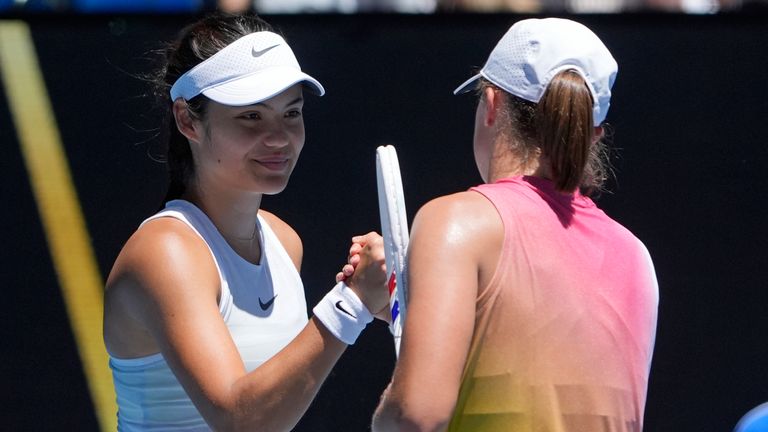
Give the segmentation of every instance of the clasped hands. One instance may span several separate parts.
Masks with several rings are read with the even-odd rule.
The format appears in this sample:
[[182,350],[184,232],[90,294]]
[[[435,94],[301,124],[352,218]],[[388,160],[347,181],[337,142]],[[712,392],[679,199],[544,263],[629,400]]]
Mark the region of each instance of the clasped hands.
[[336,276],[336,282],[344,281],[355,293],[372,314],[377,318],[386,322],[390,321],[389,306],[389,292],[387,286],[387,279],[383,238],[374,231],[367,234],[353,237],[347,262]]

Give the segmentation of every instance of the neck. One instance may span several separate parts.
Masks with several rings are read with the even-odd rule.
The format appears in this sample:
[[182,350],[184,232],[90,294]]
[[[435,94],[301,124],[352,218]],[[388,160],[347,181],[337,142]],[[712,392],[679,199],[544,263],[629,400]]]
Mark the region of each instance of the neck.
[[258,262],[260,257],[259,239],[257,229],[257,217],[260,206],[262,195],[250,192],[236,191],[229,189],[216,189],[195,184],[191,186],[182,198],[193,203],[205,213],[232,248],[245,259],[252,262]]
[[537,148],[528,151],[524,151],[525,145],[512,143],[504,139],[497,139],[494,144],[492,155],[489,162],[487,183],[493,183],[501,179],[511,177],[524,175],[529,176],[533,176],[548,179],[552,179],[549,160],[545,157],[541,155],[541,151]]

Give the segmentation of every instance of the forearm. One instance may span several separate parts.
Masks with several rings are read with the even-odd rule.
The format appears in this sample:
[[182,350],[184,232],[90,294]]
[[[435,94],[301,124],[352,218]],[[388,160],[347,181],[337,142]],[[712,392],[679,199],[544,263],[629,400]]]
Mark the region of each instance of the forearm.
[[228,415],[232,421],[224,424],[231,424],[233,430],[288,431],[296,425],[313,400],[321,386],[347,346],[330,334],[320,322],[313,318],[296,338],[280,352],[257,369],[241,378],[233,386],[234,403]]

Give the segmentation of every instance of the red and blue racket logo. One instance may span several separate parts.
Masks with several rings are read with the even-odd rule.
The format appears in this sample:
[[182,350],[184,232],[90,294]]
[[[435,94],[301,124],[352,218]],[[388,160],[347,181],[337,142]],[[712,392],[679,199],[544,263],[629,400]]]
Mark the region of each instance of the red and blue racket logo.
[[388,284],[389,294],[390,294],[391,314],[393,324],[399,315],[399,303],[396,297],[396,291],[397,285],[395,272],[393,271],[389,279]]

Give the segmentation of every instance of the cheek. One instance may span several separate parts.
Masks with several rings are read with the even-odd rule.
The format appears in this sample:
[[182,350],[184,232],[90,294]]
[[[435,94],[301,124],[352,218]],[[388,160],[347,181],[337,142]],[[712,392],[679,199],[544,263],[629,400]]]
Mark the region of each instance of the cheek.
[[473,150],[474,150],[474,156],[477,168],[482,178],[485,179],[486,172],[488,164],[488,154],[487,150],[483,147],[476,134],[475,138]]
[[207,150],[218,163],[222,163],[230,159],[237,159],[237,154],[241,152],[239,143],[244,141],[244,139],[231,131],[221,131],[210,136],[207,146]]
[[297,154],[301,152],[305,143],[306,136],[303,122],[293,129],[292,132],[293,139],[292,140],[295,144]]
[[483,180],[486,181],[491,156],[490,145],[491,141],[487,135],[487,129],[479,127],[476,123],[473,139],[473,148],[474,156],[477,168]]
[[473,133],[473,146],[475,158],[476,160],[481,156],[482,152],[483,142],[483,137],[481,125],[476,119],[474,124]]

